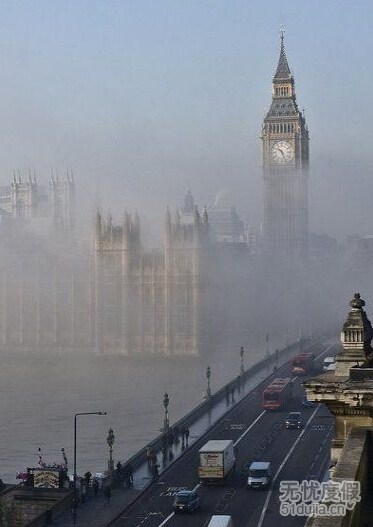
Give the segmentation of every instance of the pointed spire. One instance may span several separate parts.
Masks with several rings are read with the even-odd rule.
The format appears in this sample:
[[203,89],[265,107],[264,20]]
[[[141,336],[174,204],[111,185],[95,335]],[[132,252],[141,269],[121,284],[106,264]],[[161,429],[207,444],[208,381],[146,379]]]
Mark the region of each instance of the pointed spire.
[[208,222],[208,217],[207,208],[208,207],[204,206],[203,215],[203,220],[206,225]]
[[197,205],[195,205],[194,210],[194,222],[195,224],[199,224],[200,222],[200,216]]
[[287,79],[291,76],[291,72],[287,60],[284,43],[284,35],[285,31],[282,25],[280,29],[280,40],[281,38],[280,53],[279,60],[277,68],[274,79]]
[[101,213],[99,208],[97,208],[96,213],[95,223],[96,225],[96,230],[101,233],[102,219]]

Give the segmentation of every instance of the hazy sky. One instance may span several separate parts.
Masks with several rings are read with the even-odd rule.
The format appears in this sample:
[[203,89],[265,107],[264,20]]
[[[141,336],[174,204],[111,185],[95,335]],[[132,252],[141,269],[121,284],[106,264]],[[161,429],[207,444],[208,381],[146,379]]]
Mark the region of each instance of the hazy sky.
[[2,0],[0,4],[0,85],[1,183],[7,183],[14,169],[26,170],[29,166],[41,174],[52,168],[63,170],[71,167],[76,174],[79,200],[87,193],[87,207],[98,193],[103,204],[110,205],[115,217],[126,206],[147,213],[149,217],[160,212],[167,203],[178,204],[189,187],[202,204],[211,202],[218,191],[225,191],[225,203],[236,205],[242,216],[258,224],[261,214],[260,129],[263,116],[270,103],[271,78],[278,59],[278,26],[284,24],[287,57],[294,72],[299,105],[305,108],[311,138],[310,213],[312,229],[330,233],[373,233],[373,132],[372,86],[373,82],[373,3],[369,1],[325,0],[321,1],[179,0],[32,0]]

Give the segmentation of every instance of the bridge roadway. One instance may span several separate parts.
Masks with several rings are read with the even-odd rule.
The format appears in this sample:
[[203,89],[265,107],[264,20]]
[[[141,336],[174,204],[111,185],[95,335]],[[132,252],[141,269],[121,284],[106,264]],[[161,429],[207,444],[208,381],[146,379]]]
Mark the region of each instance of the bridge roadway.
[[[138,499],[110,523],[110,527],[202,527],[207,525],[212,514],[227,514],[232,516],[234,527],[286,527],[290,525],[296,527],[304,525],[305,517],[282,517],[279,512],[279,481],[286,480],[321,479],[328,463],[333,425],[333,418],[324,406],[320,405],[315,408],[305,408],[300,404],[305,391],[301,384],[307,377],[294,377],[293,398],[285,410],[279,412],[263,411],[260,406],[262,388],[274,377],[273,374],[260,386],[249,394],[209,431],[166,470],[157,481],[142,493]],[[227,485],[222,487],[200,486],[198,482],[198,449],[209,439],[234,439],[237,448],[236,461],[236,471],[229,479]],[[244,466],[251,460],[271,461],[274,479],[271,488],[267,491],[247,489]],[[184,488],[191,489],[197,488],[201,499],[201,509],[190,515],[175,515],[172,511],[173,498],[176,492]],[[285,417],[289,411],[301,410],[307,425],[301,430],[286,430],[284,426]],[[331,355],[337,353],[337,343],[325,342],[310,349],[316,354],[320,366],[325,355]],[[288,364],[277,370],[276,376],[289,377]]]

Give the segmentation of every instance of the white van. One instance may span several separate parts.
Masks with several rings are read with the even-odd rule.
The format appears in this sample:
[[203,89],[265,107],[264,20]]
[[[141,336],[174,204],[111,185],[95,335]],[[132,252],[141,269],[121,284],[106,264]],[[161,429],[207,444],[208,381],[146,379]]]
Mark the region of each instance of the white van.
[[247,484],[248,488],[260,488],[264,489],[269,487],[271,479],[271,464],[268,462],[254,462],[250,464],[249,468]]
[[335,367],[333,368],[334,363],[335,365],[335,357],[329,356],[330,357],[326,357],[323,362],[323,370],[326,371],[330,371],[331,369],[335,369]]
[[233,524],[231,516],[225,515],[216,515],[212,516],[210,521],[207,527],[233,527]]

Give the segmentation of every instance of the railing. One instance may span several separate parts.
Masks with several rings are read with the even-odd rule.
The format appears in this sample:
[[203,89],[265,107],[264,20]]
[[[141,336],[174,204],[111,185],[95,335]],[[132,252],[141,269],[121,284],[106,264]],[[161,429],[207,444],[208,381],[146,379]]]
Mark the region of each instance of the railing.
[[[184,416],[172,425],[172,428],[187,428],[201,416],[208,412],[215,404],[226,398],[227,391],[231,392],[233,389],[237,389],[239,382],[243,384],[252,376],[271,365],[278,359],[298,350],[300,345],[301,347],[310,340],[303,338],[301,342],[296,342],[285,348],[276,352],[278,358],[273,354],[265,358],[246,370],[243,374],[238,376],[191,410]],[[162,434],[160,434],[143,448],[125,462],[130,463],[133,470],[142,464],[146,458],[146,451],[149,446],[156,452],[161,451],[162,445]]]

